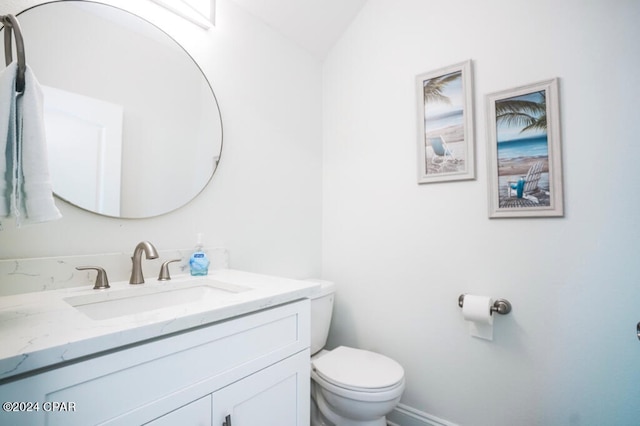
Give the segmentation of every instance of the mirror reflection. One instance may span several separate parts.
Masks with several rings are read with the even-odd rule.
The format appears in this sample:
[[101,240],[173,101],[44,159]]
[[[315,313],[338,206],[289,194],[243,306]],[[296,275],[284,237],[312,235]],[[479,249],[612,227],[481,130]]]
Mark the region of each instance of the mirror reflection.
[[45,115],[51,175],[55,194],[78,207],[107,216],[130,218],[152,217],[172,211],[186,204],[201,192],[211,178],[217,166],[222,146],[222,127],[218,105],[210,85],[198,66],[179,44],[158,28],[133,14],[108,5],[81,1],[65,1],[40,4],[17,15],[24,37],[27,62],[43,87],[45,98]]

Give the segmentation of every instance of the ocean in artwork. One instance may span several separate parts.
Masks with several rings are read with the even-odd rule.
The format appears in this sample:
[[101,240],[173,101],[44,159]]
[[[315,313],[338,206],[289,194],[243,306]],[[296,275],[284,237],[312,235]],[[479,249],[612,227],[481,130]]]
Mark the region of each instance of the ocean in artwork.
[[429,133],[435,130],[443,129],[455,126],[463,126],[463,110],[459,109],[439,114],[426,117],[425,122],[425,132]]
[[548,143],[547,134],[535,136],[533,137],[502,141],[497,143],[498,160],[527,157],[544,157],[548,156]]

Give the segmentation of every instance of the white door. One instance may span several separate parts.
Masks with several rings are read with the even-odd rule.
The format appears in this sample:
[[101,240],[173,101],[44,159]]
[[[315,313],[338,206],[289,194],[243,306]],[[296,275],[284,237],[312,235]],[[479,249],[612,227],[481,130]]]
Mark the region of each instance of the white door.
[[123,108],[118,105],[43,85],[44,101],[44,115],[49,161],[49,169],[54,191],[58,196],[66,200],[71,200],[80,207],[107,215],[120,216]]

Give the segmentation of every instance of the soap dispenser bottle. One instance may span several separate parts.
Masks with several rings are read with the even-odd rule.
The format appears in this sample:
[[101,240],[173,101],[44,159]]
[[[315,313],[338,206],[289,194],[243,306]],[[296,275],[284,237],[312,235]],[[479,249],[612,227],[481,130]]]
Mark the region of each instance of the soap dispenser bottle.
[[210,262],[203,250],[203,236],[200,232],[197,236],[197,240],[196,247],[194,252],[191,256],[189,261],[190,269],[190,274],[193,276],[206,276],[208,273],[208,269]]

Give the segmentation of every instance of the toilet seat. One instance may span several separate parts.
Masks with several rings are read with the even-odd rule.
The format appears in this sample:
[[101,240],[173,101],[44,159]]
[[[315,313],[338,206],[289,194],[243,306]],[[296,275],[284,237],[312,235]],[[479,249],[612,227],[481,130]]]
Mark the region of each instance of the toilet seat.
[[349,391],[364,393],[385,393],[404,385],[404,370],[397,362],[383,355],[368,351],[341,346],[318,358],[312,360],[312,369],[321,379],[330,384]]

